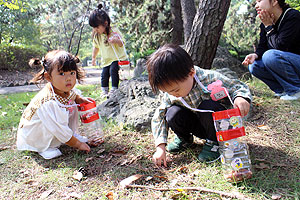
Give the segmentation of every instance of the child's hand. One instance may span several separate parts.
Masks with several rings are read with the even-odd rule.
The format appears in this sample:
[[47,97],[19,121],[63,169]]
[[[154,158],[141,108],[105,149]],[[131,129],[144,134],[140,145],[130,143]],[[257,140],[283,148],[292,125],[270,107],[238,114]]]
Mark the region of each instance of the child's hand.
[[90,152],[90,148],[86,143],[82,142],[79,141],[76,137],[72,136],[69,141],[64,144],[68,144],[66,145],[76,148],[83,151]]
[[86,103],[91,103],[92,102],[91,99],[93,98],[85,97],[78,96],[75,101],[76,101],[77,104]]
[[166,168],[167,167],[166,156],[166,150],[165,148],[166,144],[160,144],[159,146],[158,144],[155,154],[153,156],[153,162],[159,167],[161,167],[161,163],[163,162],[163,164]]
[[250,109],[250,103],[248,101],[241,97],[236,97],[234,101],[234,108],[237,108],[237,106],[240,110],[242,118],[243,117],[247,115]]
[[89,145],[85,144],[87,143],[81,142],[78,147],[79,150],[86,151],[87,153],[90,152],[90,148]]

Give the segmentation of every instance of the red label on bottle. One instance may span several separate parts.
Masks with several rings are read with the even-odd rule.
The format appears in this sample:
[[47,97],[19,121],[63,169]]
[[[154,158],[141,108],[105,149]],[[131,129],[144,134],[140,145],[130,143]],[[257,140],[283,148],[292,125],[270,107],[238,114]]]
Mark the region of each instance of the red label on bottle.
[[87,113],[85,114],[80,116],[81,121],[84,123],[89,123],[94,121],[100,118],[98,113],[96,112],[89,112],[91,113]]
[[242,118],[240,112],[238,108],[234,108],[236,109],[231,109],[212,113],[213,118],[216,131],[217,140],[220,141],[225,141],[243,136],[245,135],[245,130],[243,126]]
[[243,127],[240,128],[232,129],[226,131],[222,131],[216,132],[217,140],[220,141],[226,141],[246,135],[245,132],[245,128]]

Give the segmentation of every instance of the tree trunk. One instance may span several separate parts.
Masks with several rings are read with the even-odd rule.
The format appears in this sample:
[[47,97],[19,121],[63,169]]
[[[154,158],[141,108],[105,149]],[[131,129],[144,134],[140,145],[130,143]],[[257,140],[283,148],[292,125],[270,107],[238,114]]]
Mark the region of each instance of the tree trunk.
[[184,44],[186,44],[190,36],[191,31],[193,23],[194,18],[196,13],[196,9],[194,0],[181,0],[182,16],[183,20],[184,38]]
[[195,65],[205,69],[210,69],[212,63],[215,56],[218,44],[226,17],[230,4],[230,0],[202,0],[199,4],[193,23],[191,34],[185,46],[186,51],[190,54],[193,60]]
[[180,1],[178,0],[171,0],[171,10],[173,27],[172,34],[172,43],[174,44],[178,44],[178,45],[182,44],[183,38],[183,22],[181,16],[181,8]]

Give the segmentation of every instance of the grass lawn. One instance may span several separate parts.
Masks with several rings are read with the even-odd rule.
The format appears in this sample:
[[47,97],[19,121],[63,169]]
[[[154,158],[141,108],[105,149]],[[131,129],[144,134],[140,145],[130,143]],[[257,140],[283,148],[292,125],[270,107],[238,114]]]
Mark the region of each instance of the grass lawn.
[[[137,132],[128,128],[119,126],[109,121],[105,128],[105,143],[95,148],[88,154],[80,152],[65,145],[59,147],[64,156],[51,160],[44,160],[35,152],[17,152],[15,143],[18,123],[23,110],[35,93],[24,93],[8,95],[0,95],[0,186],[0,199],[123,199],[243,199],[300,199],[300,101],[286,102],[273,97],[273,93],[260,81],[254,79],[247,83],[251,89],[254,98],[252,112],[245,122],[245,126],[247,134],[243,139],[249,146],[254,171],[253,178],[238,184],[228,183],[223,177],[221,163],[205,164],[198,162],[196,158],[201,149],[201,140],[197,141],[191,149],[176,155],[168,155],[168,168],[158,168],[153,165],[151,159],[155,150],[151,132]],[[146,186],[145,188],[136,188],[122,189],[118,184],[124,179],[133,175],[144,175],[132,184]],[[83,95],[93,97],[99,103],[101,102],[99,86],[80,86]],[[203,192],[192,190],[183,190],[184,187],[199,187],[213,190],[211,192]],[[82,170],[84,177],[78,180],[73,177],[79,169]],[[233,198],[220,196],[220,192],[231,194]],[[174,134],[170,134],[171,141]],[[165,190],[169,188],[174,190]]]

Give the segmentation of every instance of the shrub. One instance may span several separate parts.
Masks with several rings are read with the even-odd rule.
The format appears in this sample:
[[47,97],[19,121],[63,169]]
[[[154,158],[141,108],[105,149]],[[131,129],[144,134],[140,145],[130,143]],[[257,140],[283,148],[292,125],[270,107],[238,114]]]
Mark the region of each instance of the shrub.
[[41,58],[44,54],[45,55],[46,51],[40,48],[32,47],[16,46],[0,44],[0,70],[4,70],[15,71],[15,70],[22,71],[26,71],[31,68],[28,64],[28,63],[31,58],[37,57]]

